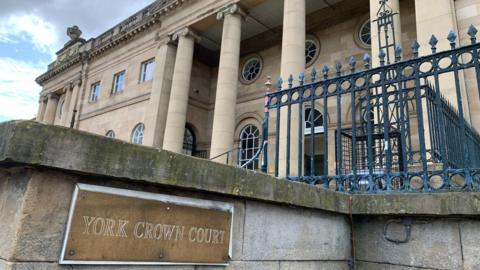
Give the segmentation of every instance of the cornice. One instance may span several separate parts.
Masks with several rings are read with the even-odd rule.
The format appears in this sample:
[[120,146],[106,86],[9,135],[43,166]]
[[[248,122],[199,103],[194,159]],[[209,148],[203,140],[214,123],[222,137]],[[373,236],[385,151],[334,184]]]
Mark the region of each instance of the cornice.
[[[130,17],[98,37],[90,40],[85,45],[91,42],[93,44],[91,49],[76,54],[69,57],[46,72],[38,77],[35,81],[40,85],[42,85],[55,76],[67,70],[76,64],[85,60],[89,60],[99,56],[118,46],[119,45],[132,39],[136,36],[152,27],[161,23],[160,17],[165,15],[179,7],[185,3],[193,0],[158,0],[138,13]],[[139,16],[143,17],[137,23],[136,20]],[[101,40],[106,37],[109,37],[104,40]]]
[[92,59],[101,55],[112,49],[120,44],[132,39],[137,35],[147,30],[156,24],[162,24],[158,17],[153,17],[127,32],[122,33],[107,40],[103,42],[92,48],[89,52],[88,59]]
[[85,60],[89,57],[88,56],[84,51],[83,53],[79,53],[72,56],[61,62],[60,64],[49,70],[45,73],[36,78],[36,82],[40,85],[42,85],[53,77],[69,69],[76,64]]

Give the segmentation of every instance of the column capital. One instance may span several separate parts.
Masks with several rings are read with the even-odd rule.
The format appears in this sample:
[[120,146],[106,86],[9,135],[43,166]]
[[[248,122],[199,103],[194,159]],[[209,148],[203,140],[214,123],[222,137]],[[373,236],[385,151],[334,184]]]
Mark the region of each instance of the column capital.
[[74,79],[71,83],[71,87],[70,90],[74,90],[72,89],[77,86],[81,86],[82,82],[82,79],[80,78],[76,78],[78,79]]
[[217,16],[216,15],[217,20],[221,20],[225,18],[226,16],[235,14],[239,14],[240,16],[245,17],[246,15],[246,13],[240,8],[238,4],[232,4],[222,8],[218,11]]
[[73,89],[73,84],[71,83],[67,83],[63,88],[61,91],[61,94],[67,93],[68,91]]
[[39,103],[43,103],[41,102],[45,103],[49,100],[48,99],[47,95],[40,95],[39,102]]
[[171,36],[173,41],[178,41],[178,40],[182,35],[182,37],[186,37],[189,36],[193,38],[195,42],[199,42],[201,39],[201,37],[188,27],[184,27],[174,32]]
[[159,48],[165,45],[172,45],[174,44],[173,35],[161,35],[157,34],[155,38],[155,40],[157,43]]
[[51,92],[53,93],[48,93],[46,96],[49,100],[54,99],[58,100],[60,97],[58,94]]

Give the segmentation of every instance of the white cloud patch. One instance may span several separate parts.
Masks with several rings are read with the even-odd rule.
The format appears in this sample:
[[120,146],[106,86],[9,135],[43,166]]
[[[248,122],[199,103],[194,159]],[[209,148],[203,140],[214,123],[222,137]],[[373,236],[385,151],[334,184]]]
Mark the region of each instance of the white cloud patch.
[[25,14],[23,15],[11,15],[6,19],[0,21],[0,42],[7,43],[29,42],[38,52],[49,54],[53,57],[55,54],[55,49],[59,49],[59,38],[57,34],[55,26],[52,24],[35,15],[29,14],[30,15]]
[[0,87],[0,118],[7,119],[31,119],[36,115],[38,107],[38,95],[41,89],[41,87],[35,83],[35,78],[45,71],[46,63],[31,63],[19,61],[9,58],[0,58]]
[[[65,33],[68,26],[78,25],[84,33],[83,37],[87,39],[96,36],[132,14],[138,10],[153,2],[153,0],[84,0],[80,1],[68,0],[0,0],[0,43],[11,44],[11,52],[2,55],[9,57],[0,57],[0,122],[9,119],[30,119],[34,117],[38,108],[38,94],[42,88],[34,82],[36,77],[45,72],[49,63],[37,62],[33,59],[45,59],[45,55],[51,56],[51,60],[55,60],[55,52],[61,49],[68,38]],[[15,58],[19,58],[15,53],[19,51],[17,47],[31,46],[33,50],[23,54],[23,59],[32,56],[32,60],[26,62]],[[108,10],[108,16],[105,16],[105,10]]]

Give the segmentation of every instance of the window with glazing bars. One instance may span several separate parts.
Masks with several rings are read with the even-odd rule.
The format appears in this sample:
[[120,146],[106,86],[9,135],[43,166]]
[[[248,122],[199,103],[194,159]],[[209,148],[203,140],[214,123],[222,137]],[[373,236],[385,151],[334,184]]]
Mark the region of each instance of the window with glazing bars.
[[92,83],[89,96],[89,100],[90,102],[94,102],[98,100],[98,98],[100,91],[100,82],[97,82],[93,84]]
[[120,92],[124,90],[125,78],[125,71],[122,71],[122,72],[115,74],[114,77],[113,83],[112,94],[114,94]]
[[140,79],[139,81],[140,83],[152,80],[153,78],[153,73],[155,64],[155,60],[153,58],[142,63],[141,68],[140,75]]

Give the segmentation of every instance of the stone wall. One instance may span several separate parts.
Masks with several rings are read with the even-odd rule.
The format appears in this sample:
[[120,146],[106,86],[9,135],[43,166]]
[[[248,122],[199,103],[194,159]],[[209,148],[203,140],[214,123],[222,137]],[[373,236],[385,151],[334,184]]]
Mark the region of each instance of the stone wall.
[[[10,122],[0,124],[0,270],[95,269],[174,269],[179,270],[240,269],[245,270],[270,269],[277,270],[356,269],[364,270],[391,269],[397,270],[420,269],[480,270],[480,247],[480,195],[474,193],[348,195],[288,181],[211,162],[126,143],[69,129],[42,125],[32,122]],[[232,258],[229,267],[193,266],[62,266],[58,263],[73,191],[75,183],[81,183],[232,203],[234,207]],[[405,236],[405,226],[400,222],[412,220],[411,234],[407,243],[393,243],[385,239],[384,232],[392,239],[402,240]]]
[[[479,249],[480,221],[475,219],[447,217],[440,218],[424,217],[412,218],[411,238],[406,244],[395,244],[384,239],[384,232],[385,224],[389,221],[401,219],[403,217],[359,217],[355,219],[354,231],[356,238],[356,258],[360,269],[376,270],[381,269],[460,269],[471,270],[480,269],[480,261],[477,256]],[[386,230],[388,236],[395,240],[403,240],[405,236],[404,226],[393,222]]]
[[[222,269],[316,269],[328,266],[328,269],[348,269],[348,262],[350,258],[350,226],[343,215],[312,209],[295,208],[275,204],[222,196],[206,193],[191,192],[149,185],[132,184],[127,181],[117,181],[102,177],[80,176],[58,171],[29,169],[20,167],[12,169],[1,168],[0,184],[2,188],[0,192],[0,227],[3,228],[0,233],[0,269],[99,269],[93,266],[62,266],[58,265],[73,190],[75,183],[85,183],[187,197],[234,203],[233,246],[233,254],[230,266]],[[218,267],[197,267],[193,266],[173,267],[132,267],[127,269],[218,269]],[[117,265],[100,269],[118,269]]]

